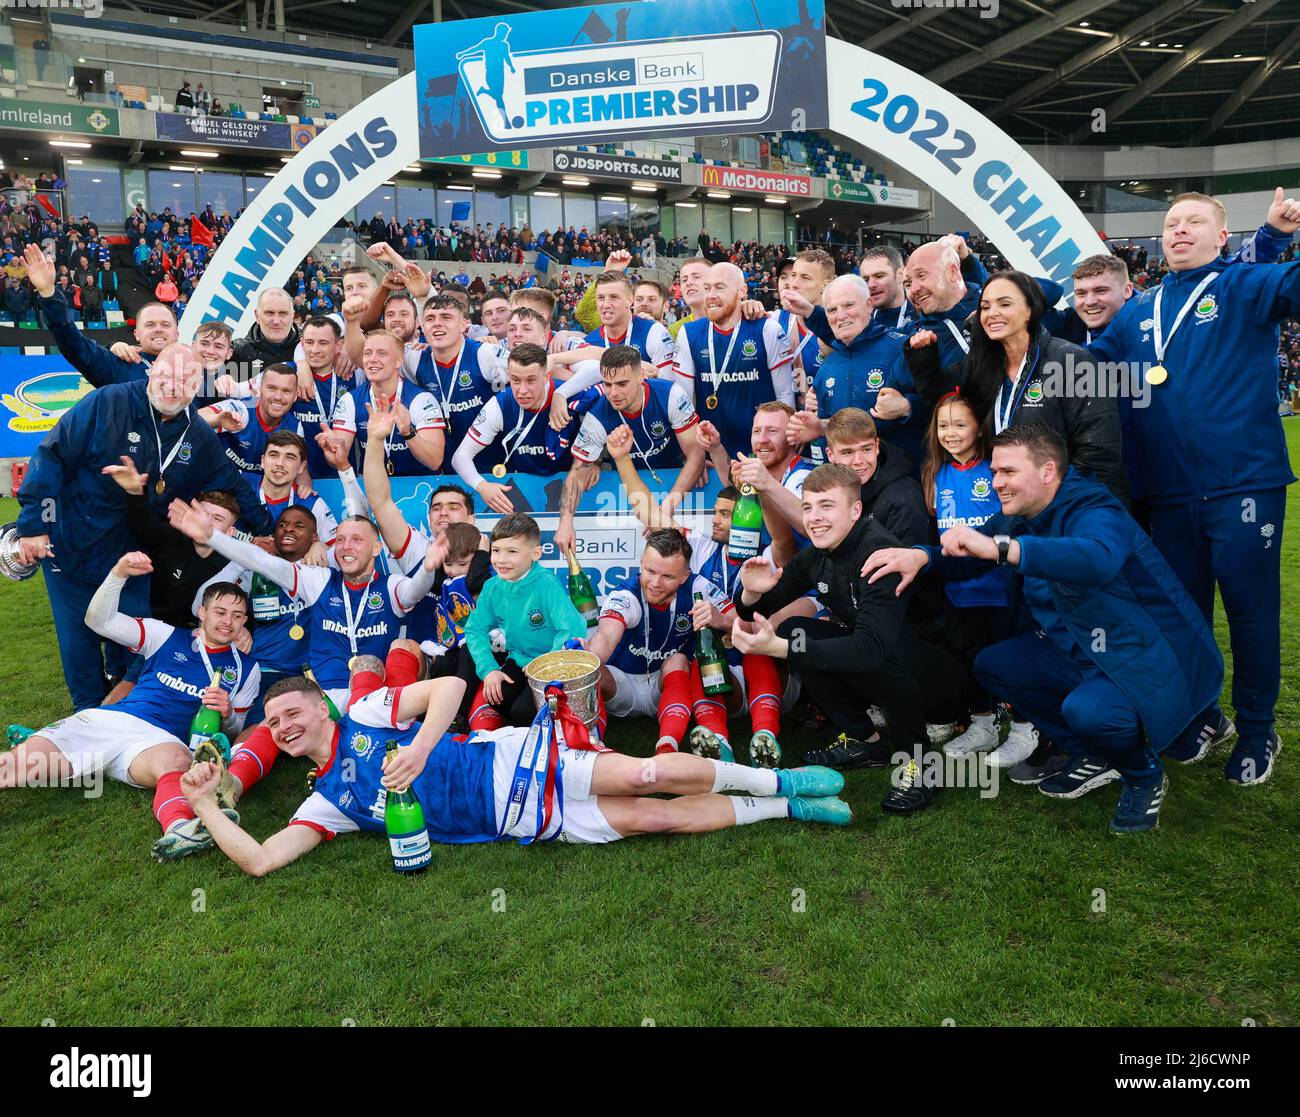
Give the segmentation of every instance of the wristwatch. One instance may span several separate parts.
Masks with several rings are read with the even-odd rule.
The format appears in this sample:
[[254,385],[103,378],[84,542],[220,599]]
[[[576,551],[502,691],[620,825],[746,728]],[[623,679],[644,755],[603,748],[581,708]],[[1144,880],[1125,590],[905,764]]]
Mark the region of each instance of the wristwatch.
[[406,441],[408,441],[415,436],[418,432],[413,424],[411,430],[408,432],[403,432],[399,431],[400,436]]
[[1004,565],[1008,562],[1009,549],[1012,541],[1010,536],[1005,534],[993,535],[993,540],[997,544],[998,550],[998,557],[997,561],[999,565]]

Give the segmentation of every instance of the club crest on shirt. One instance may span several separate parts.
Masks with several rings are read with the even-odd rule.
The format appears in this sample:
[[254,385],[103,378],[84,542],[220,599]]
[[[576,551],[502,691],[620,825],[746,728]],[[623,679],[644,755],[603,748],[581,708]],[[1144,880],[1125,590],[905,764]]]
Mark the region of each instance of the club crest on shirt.
[[1198,302],[1194,310],[1195,315],[1198,321],[1210,321],[1217,317],[1217,301],[1215,295],[1207,292]]
[[467,388],[471,386],[472,380],[471,374],[467,371],[461,371],[458,377],[458,382],[461,387]]
[[1029,403],[1038,403],[1043,397],[1043,387],[1041,383],[1035,382],[1028,387],[1025,394],[1025,400]]
[[383,605],[383,597],[379,592],[371,593],[367,601],[367,607],[373,611],[378,611],[382,609]]
[[[972,495],[974,499],[986,499],[991,491],[991,486],[989,480],[981,477],[975,481],[972,487]],[[943,494],[948,496],[948,493]]]
[[884,383],[884,375],[882,370],[878,369],[873,369],[867,374],[866,383],[869,389],[876,390],[880,389]]
[[186,442],[181,444],[178,453],[178,461],[183,464],[187,463],[191,460],[192,448],[190,443]]
[[656,438],[662,437],[666,432],[666,428],[664,423],[660,421],[655,421],[650,426],[650,434]]
[[755,342],[751,340],[746,340],[741,346],[741,352],[744,357],[751,358],[755,356],[757,352],[757,346]]
[[353,736],[351,740],[351,747],[358,757],[363,758],[367,756],[372,750],[374,746],[374,741],[367,735],[358,733]]
[[540,628],[544,622],[544,613],[540,610],[534,610],[530,612],[528,619],[530,626],[534,628]]
[[231,666],[227,666],[221,669],[221,678],[223,682],[234,684],[238,678],[238,674],[235,668]]
[[691,627],[691,619],[688,614],[677,617],[674,623],[674,627],[677,632],[685,632]]

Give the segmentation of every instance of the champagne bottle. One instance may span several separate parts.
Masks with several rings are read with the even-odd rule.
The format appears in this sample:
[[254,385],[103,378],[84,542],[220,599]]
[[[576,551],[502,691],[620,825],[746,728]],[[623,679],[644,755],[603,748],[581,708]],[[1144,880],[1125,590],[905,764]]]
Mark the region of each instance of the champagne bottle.
[[[189,749],[192,754],[202,745],[210,742],[216,744],[215,739],[221,728],[221,714],[216,710],[201,704],[192,719],[190,728]],[[212,687],[220,684],[220,672],[214,672],[211,682]]]
[[[700,670],[704,695],[713,696],[729,693],[732,689],[726,655],[716,632],[709,627],[697,631],[696,659]],[[695,592],[694,599],[697,603],[704,600],[703,593]]]
[[581,567],[573,551],[566,553],[568,568],[568,593],[573,604],[585,621],[588,628],[596,627],[600,615],[596,597],[589,577]]
[[759,555],[763,517],[761,504],[753,486],[743,482],[740,488],[741,495],[734,505],[728,543],[728,552],[732,559],[742,562]]
[[254,621],[267,622],[279,619],[279,587],[261,574],[254,573],[251,580],[250,591],[251,607]]
[[[427,869],[431,862],[431,847],[421,805],[413,787],[402,791],[388,790],[385,799],[385,823],[395,870],[400,873],[419,873]],[[386,742],[386,754],[390,762],[398,756],[399,746],[394,739]]]

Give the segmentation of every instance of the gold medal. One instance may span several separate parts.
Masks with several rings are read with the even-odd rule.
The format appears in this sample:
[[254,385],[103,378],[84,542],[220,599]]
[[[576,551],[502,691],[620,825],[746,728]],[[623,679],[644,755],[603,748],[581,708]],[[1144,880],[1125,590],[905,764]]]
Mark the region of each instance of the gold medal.
[[295,641],[301,640],[305,636],[305,631],[301,625],[295,624],[291,628],[289,632],[290,638]]
[[357,655],[352,655],[354,656],[350,657],[347,664],[349,671],[353,671],[355,663],[358,657]]
[[386,460],[386,470],[389,476],[394,476],[395,471],[393,462],[390,458]]
[[709,410],[713,410],[717,408],[719,400],[716,391],[706,399],[706,405]]
[[1147,369],[1145,376],[1147,383],[1154,385],[1159,385],[1166,381],[1168,377],[1168,371],[1163,365],[1157,364]]
[[155,486],[155,490],[157,494],[162,495],[165,490],[165,481],[160,477]]
[[491,472],[493,476],[499,479],[506,477],[507,473],[507,467],[503,464],[497,464],[492,468]]

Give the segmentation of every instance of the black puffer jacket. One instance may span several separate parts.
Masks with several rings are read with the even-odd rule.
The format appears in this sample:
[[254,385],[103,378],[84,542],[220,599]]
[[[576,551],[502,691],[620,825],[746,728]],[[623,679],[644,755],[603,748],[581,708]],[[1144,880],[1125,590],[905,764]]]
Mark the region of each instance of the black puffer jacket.
[[904,452],[888,445],[882,438],[876,470],[860,491],[864,515],[873,518],[905,546],[924,545],[932,542],[932,520],[926,507],[920,484],[912,474],[912,464]]
[[[300,331],[296,325],[291,327],[289,334],[281,342],[274,342],[265,338],[259,325],[254,324],[246,337],[236,340],[233,344],[235,362],[250,375],[254,375],[267,365],[278,363],[292,362],[297,344],[300,338]],[[261,362],[261,368],[253,368],[254,362]]]
[[[1026,359],[1025,384],[1007,427],[1023,423],[1042,423],[1059,432],[1066,441],[1070,465],[1102,482],[1117,497],[1127,505],[1130,494],[1122,459],[1122,439],[1118,400],[1105,392],[1107,378],[1098,374],[1097,363],[1088,350],[1041,330]],[[904,352],[918,391],[931,407],[945,394],[959,386],[982,422],[992,431],[998,394],[1005,378],[999,374],[991,383],[976,383],[972,378],[972,362],[970,357],[941,369],[937,345],[917,349],[905,345]]]

